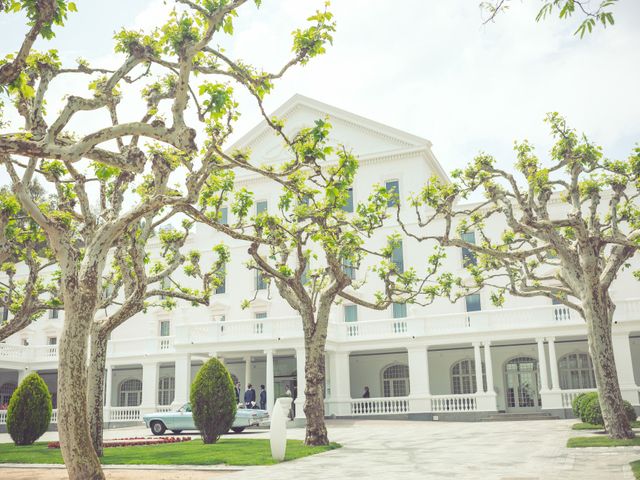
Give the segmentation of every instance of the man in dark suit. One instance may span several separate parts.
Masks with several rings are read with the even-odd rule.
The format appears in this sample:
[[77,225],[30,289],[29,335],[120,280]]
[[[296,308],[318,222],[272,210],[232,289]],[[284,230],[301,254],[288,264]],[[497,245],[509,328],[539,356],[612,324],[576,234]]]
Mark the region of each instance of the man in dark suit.
[[266,410],[267,396],[264,384],[259,387],[261,388],[260,395],[260,409],[265,410]]
[[244,393],[244,399],[245,407],[248,408],[252,408],[252,402],[255,403],[256,397],[256,393],[251,384],[248,384],[247,389]]
[[241,390],[240,382],[236,382],[235,386],[234,386],[236,398],[236,404],[239,403]]

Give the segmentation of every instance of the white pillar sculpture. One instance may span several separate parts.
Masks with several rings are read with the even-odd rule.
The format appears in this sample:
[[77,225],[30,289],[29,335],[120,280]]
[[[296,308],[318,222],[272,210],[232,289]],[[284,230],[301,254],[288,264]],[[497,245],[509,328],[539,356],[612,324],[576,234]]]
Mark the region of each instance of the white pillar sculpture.
[[270,419],[270,442],[272,457],[275,460],[280,461],[284,460],[286,452],[286,425],[288,413],[291,406],[291,397],[284,397],[282,398],[278,398],[274,405],[273,412]]

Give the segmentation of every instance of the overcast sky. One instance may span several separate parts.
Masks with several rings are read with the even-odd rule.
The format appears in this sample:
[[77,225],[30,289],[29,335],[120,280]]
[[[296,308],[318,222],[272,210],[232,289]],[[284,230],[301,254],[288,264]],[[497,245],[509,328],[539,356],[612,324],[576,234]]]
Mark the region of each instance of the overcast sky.
[[[546,112],[558,111],[565,115],[573,126],[604,146],[607,157],[625,158],[640,138],[640,1],[622,0],[615,10],[616,26],[598,30],[582,40],[572,34],[579,20],[561,21],[555,18],[538,24],[534,21],[539,0],[514,1],[511,9],[491,24],[483,26],[477,0],[334,0],[331,8],[338,24],[334,44],[323,57],[315,59],[280,82],[266,104],[272,111],[297,92],[432,140],[436,156],[447,171],[462,166],[481,150],[497,156],[502,164],[511,164],[513,140],[530,139],[543,157],[551,144],[543,119]],[[160,23],[173,2],[158,0],[113,0],[106,2],[78,0],[78,10],[52,42],[38,42],[38,48],[57,48],[68,65],[81,55],[95,66],[118,61],[112,50],[112,34],[122,26],[147,29]],[[235,35],[223,41],[231,55],[275,71],[290,56],[291,30],[305,23],[305,18],[324,2],[315,0],[265,0],[259,10],[251,3],[240,8]],[[15,50],[26,30],[19,16],[0,14],[0,55]],[[241,134],[260,120],[253,109],[245,110],[237,131]],[[59,84],[51,93],[64,91]],[[50,108],[59,107],[50,99]]]

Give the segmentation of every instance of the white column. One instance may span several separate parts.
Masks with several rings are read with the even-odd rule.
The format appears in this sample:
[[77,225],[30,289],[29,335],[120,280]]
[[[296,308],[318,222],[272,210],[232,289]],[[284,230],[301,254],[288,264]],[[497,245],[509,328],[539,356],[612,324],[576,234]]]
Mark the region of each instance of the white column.
[[633,365],[628,332],[614,332],[612,338],[613,350],[618,378],[623,399],[628,401],[633,405],[638,405],[638,400],[637,387],[635,381],[633,369]]
[[330,357],[331,381],[331,398],[332,406],[329,413],[337,415],[351,415],[351,407],[350,402],[351,398],[350,369],[349,352],[336,351],[331,353]]
[[106,408],[110,408],[112,405],[112,392],[113,374],[111,365],[107,365],[106,370],[106,381],[105,392]]
[[158,381],[158,364],[154,362],[152,363],[145,363],[142,365],[143,369],[142,380],[142,395],[141,410],[145,413],[150,413],[156,410]]
[[479,394],[484,393],[484,388],[482,370],[482,362],[480,348],[480,342],[473,342],[474,353],[475,373],[476,382],[477,388],[476,393]]
[[272,350],[265,350],[266,358],[266,383],[267,405],[267,409],[271,415],[275,399],[274,396],[274,359]]
[[29,367],[25,367],[18,370],[18,384],[20,384],[25,377],[31,373],[32,373]]
[[549,384],[548,381],[546,354],[544,344],[544,338],[536,338],[537,345],[538,349],[539,373],[540,373],[541,385],[540,391],[545,393],[548,389]]
[[245,381],[244,390],[246,390],[251,382],[251,356],[246,356],[245,358],[244,356],[245,366]]
[[547,338],[549,349],[549,358],[551,374],[552,388],[554,390],[560,390],[559,381],[558,365],[555,347],[555,337],[549,337]]
[[295,418],[300,419],[305,418],[303,409],[305,398],[305,389],[306,385],[305,374],[305,348],[300,348],[296,350],[297,379],[297,397],[295,401]]
[[189,401],[191,380],[191,354],[184,354],[177,357],[175,363],[175,397],[172,406],[181,406]]
[[484,349],[485,365],[487,385],[487,394],[495,396],[495,392],[493,380],[493,374],[492,359],[491,354],[490,341],[484,341]]
[[407,348],[408,355],[410,392],[409,393],[409,408],[411,413],[420,413],[429,411],[429,385],[427,345],[424,346]]

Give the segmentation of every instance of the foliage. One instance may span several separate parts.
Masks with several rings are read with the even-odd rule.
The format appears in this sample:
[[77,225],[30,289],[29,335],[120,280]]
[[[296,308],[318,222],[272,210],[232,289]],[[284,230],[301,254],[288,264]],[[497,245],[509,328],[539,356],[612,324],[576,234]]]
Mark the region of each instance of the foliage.
[[[584,396],[579,408],[580,412],[580,418],[582,422],[595,425],[603,425],[604,423],[601,411],[601,408],[597,393],[593,392]],[[637,419],[637,415],[633,406],[628,401],[624,401],[624,410],[629,422],[633,422]]]
[[190,399],[194,422],[200,433],[205,444],[216,443],[222,434],[228,432],[233,423],[237,409],[234,386],[230,374],[224,365],[215,358],[211,358],[199,370],[191,387]]
[[[272,458],[268,439],[224,438],[214,444],[205,444],[199,440],[170,444],[147,446],[137,446],[125,448],[108,448],[101,459],[102,463],[108,465],[235,465],[239,466],[262,465],[270,465],[277,463]],[[59,449],[48,449],[46,443],[38,443],[28,446],[17,447],[10,443],[0,443],[0,463],[19,463],[62,464],[63,460]],[[304,446],[301,440],[288,440],[285,461],[288,461],[329,451],[341,447],[335,442],[327,446],[313,447]]]
[[26,376],[18,386],[11,397],[7,413],[7,430],[16,445],[31,445],[48,429],[52,412],[52,405],[51,396],[45,381],[35,372]]
[[582,418],[582,410],[584,405],[593,398],[597,398],[597,392],[588,392],[586,393],[581,393],[576,396],[572,402],[572,411],[575,418]]

